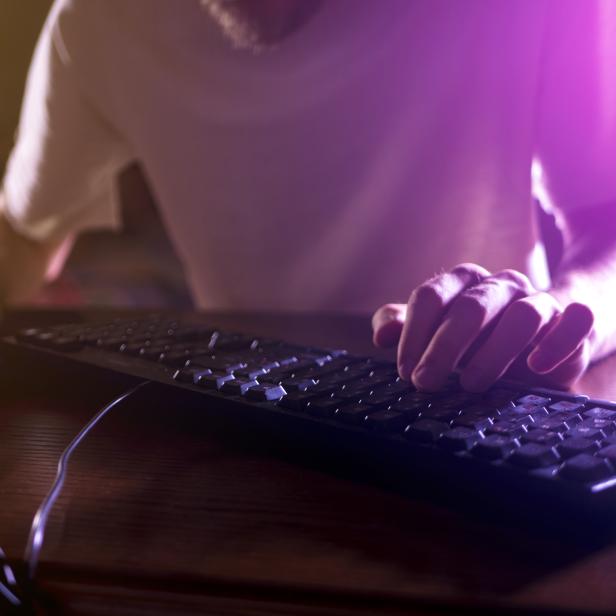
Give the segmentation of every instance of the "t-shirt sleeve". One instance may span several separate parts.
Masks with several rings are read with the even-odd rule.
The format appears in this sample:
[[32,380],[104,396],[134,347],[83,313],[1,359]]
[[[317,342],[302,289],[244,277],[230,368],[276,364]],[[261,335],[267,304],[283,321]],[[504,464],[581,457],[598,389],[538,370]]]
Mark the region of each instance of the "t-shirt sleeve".
[[[119,224],[119,210],[117,200],[117,173],[130,159],[128,147],[80,87],[80,79],[73,58],[79,57],[81,71],[88,49],[68,49],[62,36],[64,22],[74,31],[80,31],[78,3],[60,1],[55,4],[44,26],[35,50],[28,76],[15,145],[9,159],[3,183],[7,218],[18,231],[30,238],[40,240],[63,237],[70,233],[95,228],[116,228]],[[87,32],[81,31],[80,45],[87,46]]]
[[545,42],[539,85],[536,155],[542,167],[545,186],[555,206],[564,211],[571,209],[616,202],[616,3],[612,0],[554,0],[548,13]]

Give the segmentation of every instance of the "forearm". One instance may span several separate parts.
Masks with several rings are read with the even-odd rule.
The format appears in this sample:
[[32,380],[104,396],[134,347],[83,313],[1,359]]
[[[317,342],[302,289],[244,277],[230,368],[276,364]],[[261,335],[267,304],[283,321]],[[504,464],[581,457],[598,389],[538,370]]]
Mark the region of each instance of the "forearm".
[[592,359],[596,360],[616,350],[616,205],[610,204],[589,209],[573,215],[569,214],[565,221],[565,249],[562,261],[554,277],[550,292],[564,305],[574,302],[582,303],[589,307],[594,315],[594,327],[591,336],[591,347]]
[[16,232],[11,226],[3,213],[5,205],[3,195],[0,193],[0,301],[2,305],[23,301],[33,296],[43,283],[51,265],[61,245],[60,241],[36,242],[25,237]]

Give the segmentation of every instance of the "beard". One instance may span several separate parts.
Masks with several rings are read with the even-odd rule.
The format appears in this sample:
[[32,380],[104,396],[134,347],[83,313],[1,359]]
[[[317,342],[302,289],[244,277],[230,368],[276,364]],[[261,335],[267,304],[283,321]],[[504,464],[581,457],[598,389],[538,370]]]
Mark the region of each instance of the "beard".
[[201,0],[202,5],[210,16],[218,25],[226,38],[230,41],[234,48],[258,53],[274,47],[283,39],[297,30],[312,17],[321,4],[323,0]]

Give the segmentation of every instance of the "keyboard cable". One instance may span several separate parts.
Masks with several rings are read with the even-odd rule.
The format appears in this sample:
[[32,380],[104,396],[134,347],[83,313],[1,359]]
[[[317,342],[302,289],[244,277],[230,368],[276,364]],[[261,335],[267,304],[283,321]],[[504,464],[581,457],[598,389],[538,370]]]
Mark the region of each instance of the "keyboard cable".
[[[55,478],[49,491],[37,510],[32,521],[28,540],[23,559],[26,567],[26,582],[29,587],[33,585],[40,556],[44,544],[46,527],[48,518],[56,502],[62,491],[67,474],[69,461],[72,455],[92,429],[114,408],[146,385],[151,384],[151,381],[143,381],[118,396],[101,408],[79,432],[68,445],[59,458]],[[13,571],[0,547],[0,607],[2,600],[14,610],[29,609],[28,604],[32,604],[31,597],[23,597]]]

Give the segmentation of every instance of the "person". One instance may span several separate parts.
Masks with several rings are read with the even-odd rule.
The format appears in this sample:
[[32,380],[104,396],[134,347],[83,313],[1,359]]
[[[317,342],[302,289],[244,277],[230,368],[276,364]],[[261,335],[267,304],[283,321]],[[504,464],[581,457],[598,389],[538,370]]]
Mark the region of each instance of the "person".
[[[4,302],[27,296],[60,261],[72,236],[84,230],[119,225],[114,180],[126,163],[139,161],[151,185],[200,307],[242,310],[312,310],[373,311],[374,343],[397,348],[400,374],[421,389],[437,390],[456,369],[466,389],[483,391],[504,374],[569,387],[590,363],[615,349],[616,217],[611,213],[616,192],[616,76],[614,65],[616,12],[610,0],[451,1],[447,0],[187,0],[57,0],[43,29],[30,70],[17,138],[3,182],[0,228],[0,280]],[[554,207],[564,233],[564,254],[558,269],[550,280],[533,210],[535,196]]]

